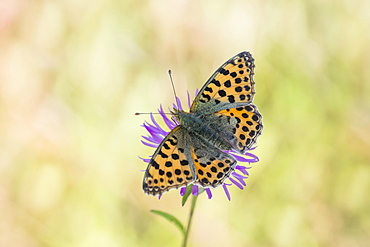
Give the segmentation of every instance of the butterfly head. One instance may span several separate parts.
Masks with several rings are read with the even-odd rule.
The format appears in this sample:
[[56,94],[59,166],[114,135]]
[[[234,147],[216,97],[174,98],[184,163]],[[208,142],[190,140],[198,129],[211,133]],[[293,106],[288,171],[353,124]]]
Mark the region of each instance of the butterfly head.
[[173,118],[176,123],[180,123],[183,127],[187,128],[189,127],[191,128],[198,125],[194,124],[200,122],[200,121],[193,113],[189,112],[188,112],[174,108],[174,110],[170,112],[173,116]]
[[170,111],[171,115],[172,113],[173,119],[176,123],[177,122],[181,123],[181,119],[182,113],[185,111],[181,110],[177,109],[178,108],[173,108],[173,111]]

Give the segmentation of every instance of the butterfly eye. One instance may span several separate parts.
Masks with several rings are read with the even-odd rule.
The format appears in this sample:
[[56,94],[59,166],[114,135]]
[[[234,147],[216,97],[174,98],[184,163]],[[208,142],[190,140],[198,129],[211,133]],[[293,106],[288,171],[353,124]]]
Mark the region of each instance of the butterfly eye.
[[172,109],[174,110],[169,112],[172,114],[172,118],[171,118],[174,123],[177,124],[181,123],[180,119],[179,114],[180,111],[178,109],[174,108]]

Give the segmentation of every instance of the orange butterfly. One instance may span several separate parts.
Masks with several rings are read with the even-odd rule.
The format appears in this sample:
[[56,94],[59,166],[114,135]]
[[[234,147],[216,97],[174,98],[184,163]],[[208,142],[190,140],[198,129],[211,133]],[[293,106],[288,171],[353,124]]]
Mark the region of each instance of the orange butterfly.
[[255,144],[263,129],[262,117],[257,108],[252,102],[255,94],[253,75],[255,66],[253,56],[248,52],[242,52],[227,61],[209,78],[196,97],[188,112],[174,108],[173,115],[180,124],[173,129],[162,141],[152,157],[146,170],[143,183],[143,191],[150,195],[160,195],[172,189],[186,186],[190,184],[195,184],[205,188],[214,188],[222,185],[235,169],[236,159],[231,155],[223,151],[229,151],[233,150],[243,155]]

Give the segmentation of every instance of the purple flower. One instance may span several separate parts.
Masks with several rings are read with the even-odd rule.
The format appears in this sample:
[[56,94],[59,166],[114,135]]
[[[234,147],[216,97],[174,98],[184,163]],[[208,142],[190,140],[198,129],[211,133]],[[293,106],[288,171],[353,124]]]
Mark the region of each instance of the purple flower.
[[[238,164],[235,168],[230,177],[226,180],[222,186],[226,195],[229,201],[231,199],[230,194],[228,190],[228,186],[235,185],[242,190],[246,185],[245,180],[249,177],[248,169],[252,168],[248,164],[258,162],[259,160],[257,156],[253,154],[248,152],[243,155],[237,153],[233,151],[224,151],[233,156],[237,161],[242,162],[248,162],[247,166]],[[153,123],[144,122],[143,127],[148,131],[149,135],[147,136],[142,136],[144,140],[140,141],[145,145],[150,147],[157,148],[160,143],[169,132],[178,125],[181,124],[174,119],[171,120],[165,113],[161,105],[158,111],[169,130],[164,130],[157,122],[153,116],[153,114],[150,114],[151,122]],[[193,185],[192,190],[192,195],[198,196],[199,192],[199,185]],[[177,105],[173,103],[173,107],[183,110],[180,100],[176,97]],[[209,199],[213,198],[211,188],[206,188],[204,189],[207,194]],[[187,187],[181,187],[180,190],[180,195],[184,197]],[[190,109],[191,102],[189,93],[187,93],[188,99],[188,106]],[[150,158],[141,158],[144,162],[148,163],[150,160]],[[199,94],[197,89],[195,95]],[[252,151],[255,147],[251,149]]]

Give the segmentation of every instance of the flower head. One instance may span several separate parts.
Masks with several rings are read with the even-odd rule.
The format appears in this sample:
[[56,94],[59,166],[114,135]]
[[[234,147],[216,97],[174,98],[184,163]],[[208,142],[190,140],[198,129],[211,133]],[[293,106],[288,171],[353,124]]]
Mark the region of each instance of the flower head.
[[[224,151],[233,156],[237,161],[242,162],[248,162],[248,166],[242,165],[236,165],[235,169],[227,179],[222,185],[223,189],[229,201],[231,198],[228,188],[228,186],[234,185],[243,190],[246,185],[245,181],[249,175],[248,171],[251,167],[249,165],[250,163],[254,163],[259,161],[258,157],[253,154],[248,152],[243,155],[237,153],[233,151]],[[144,140],[141,140],[143,144],[150,147],[157,148],[158,146],[173,128],[180,124],[176,119],[171,119],[165,114],[163,109],[161,105],[158,110],[164,122],[169,130],[163,129],[157,122],[151,113],[150,116],[152,123],[144,122],[143,127],[148,131],[149,135],[147,136],[142,136]],[[199,191],[199,186],[194,184],[192,188],[192,194],[198,197]],[[181,101],[176,97],[177,105],[173,104],[173,107],[179,110],[183,110]],[[209,199],[213,198],[211,188],[203,188],[207,194]],[[187,187],[181,187],[180,190],[180,195],[184,197]],[[190,97],[190,93],[187,94],[188,98],[188,106],[190,109],[191,102]],[[150,158],[140,158],[146,163],[150,162]],[[199,94],[197,89],[195,95]],[[254,148],[250,149],[253,150]]]

